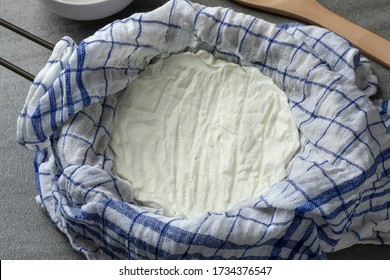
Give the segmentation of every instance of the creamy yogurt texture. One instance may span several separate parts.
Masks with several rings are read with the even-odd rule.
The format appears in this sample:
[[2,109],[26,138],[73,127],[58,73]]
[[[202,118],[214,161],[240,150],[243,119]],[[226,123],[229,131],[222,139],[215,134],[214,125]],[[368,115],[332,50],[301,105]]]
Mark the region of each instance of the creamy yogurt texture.
[[122,94],[118,102],[109,144],[115,156],[113,170],[117,175],[131,182],[135,199],[143,205],[161,210],[167,216],[193,217],[201,215],[209,211],[225,211],[243,200],[259,196],[272,185],[286,177],[286,167],[299,146],[298,130],[293,120],[285,94],[267,77],[254,67],[245,67],[219,59],[204,51],[196,53],[184,53],[171,56],[147,67],[141,74]]

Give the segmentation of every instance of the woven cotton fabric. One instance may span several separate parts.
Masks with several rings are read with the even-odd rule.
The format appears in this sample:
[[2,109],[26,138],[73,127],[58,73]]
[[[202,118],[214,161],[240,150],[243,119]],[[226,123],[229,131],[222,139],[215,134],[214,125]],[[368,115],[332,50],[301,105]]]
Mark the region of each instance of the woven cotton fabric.
[[[19,143],[36,152],[34,164],[38,194],[37,199],[50,218],[53,224],[66,234],[75,250],[82,252],[89,259],[325,259],[327,253],[359,243],[390,244],[390,117],[388,100],[372,100],[377,82],[366,59],[360,57],[359,52],[346,41],[330,31],[316,27],[290,24],[276,25],[229,9],[207,7],[182,0],[171,1],[154,11],[133,16],[111,23],[77,45],[68,36],[59,41],[46,65],[37,76],[31,87],[17,123],[17,138]],[[130,184],[112,173],[113,156],[107,144],[110,138],[110,129],[118,96],[149,64],[160,58],[186,51],[196,52],[201,49],[208,51],[216,57],[243,65],[256,67],[284,90],[301,136],[302,147],[290,162],[286,179],[274,185],[261,196],[246,200],[225,212],[208,212],[199,218],[185,219],[163,216],[158,210],[143,207],[134,200]]]

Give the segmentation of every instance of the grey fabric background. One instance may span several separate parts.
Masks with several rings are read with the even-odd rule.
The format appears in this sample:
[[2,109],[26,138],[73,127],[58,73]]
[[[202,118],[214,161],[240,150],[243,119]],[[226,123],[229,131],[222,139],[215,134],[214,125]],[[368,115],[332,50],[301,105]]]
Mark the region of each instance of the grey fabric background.
[[[23,105],[30,82],[0,66],[0,211],[0,259],[84,259],[83,255],[73,250],[66,237],[54,227],[35,201],[36,192],[33,165],[33,153],[18,145],[16,141],[16,119]],[[154,9],[167,1],[161,0],[136,0],[124,10],[114,16],[98,21],[83,22],[70,20],[57,16],[44,9],[38,0],[0,0],[0,17],[33,33],[54,44],[65,35],[72,37],[77,43],[111,21],[127,17],[136,12],[144,12]],[[390,40],[390,0],[320,0],[319,2],[331,10],[357,24]],[[44,65],[50,54],[47,50],[5,29],[0,26],[0,56],[36,75]],[[350,248],[327,255],[329,259],[390,259],[390,246],[357,245]],[[294,22],[295,20],[270,14],[242,6],[232,1],[226,0],[192,0],[209,6],[230,7],[237,11],[253,15],[275,23]],[[390,98],[390,70],[372,61],[372,67],[379,80],[378,98]]]

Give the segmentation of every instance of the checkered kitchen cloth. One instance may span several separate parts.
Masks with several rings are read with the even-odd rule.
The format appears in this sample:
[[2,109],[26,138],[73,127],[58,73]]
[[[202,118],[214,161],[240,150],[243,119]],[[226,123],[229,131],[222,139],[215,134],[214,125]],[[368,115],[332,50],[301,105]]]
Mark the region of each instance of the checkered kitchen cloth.
[[[17,136],[19,143],[35,151],[36,184],[39,194],[37,199],[57,227],[67,235],[73,247],[90,259],[322,259],[327,253],[359,243],[390,244],[390,117],[388,100],[371,100],[377,81],[368,63],[348,42],[327,30],[312,26],[286,25],[275,25],[254,17],[223,8],[210,8],[183,0],[170,1],[153,12],[135,14],[129,18],[111,23],[77,45],[67,36],[58,42],[47,64],[37,77],[28,94],[26,103],[18,119]],[[183,219],[164,216],[152,209],[143,207],[134,202],[130,184],[112,173],[113,157],[107,145],[118,93],[134,81],[149,63],[174,53],[204,49],[217,57],[243,65],[253,66],[274,80],[286,93],[302,139],[301,149],[289,164],[287,178],[276,184],[264,195],[243,202],[226,212],[206,213],[199,218]]]

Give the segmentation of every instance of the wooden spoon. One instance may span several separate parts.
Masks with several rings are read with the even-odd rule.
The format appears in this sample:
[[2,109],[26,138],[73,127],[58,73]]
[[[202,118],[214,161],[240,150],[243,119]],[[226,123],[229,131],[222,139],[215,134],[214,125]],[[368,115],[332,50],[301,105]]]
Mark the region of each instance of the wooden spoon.
[[238,3],[285,16],[297,19],[304,22],[321,26],[330,30],[347,39],[358,48],[360,49],[363,54],[390,69],[390,41],[387,40],[345,19],[335,14],[323,6],[315,0],[234,0]]

